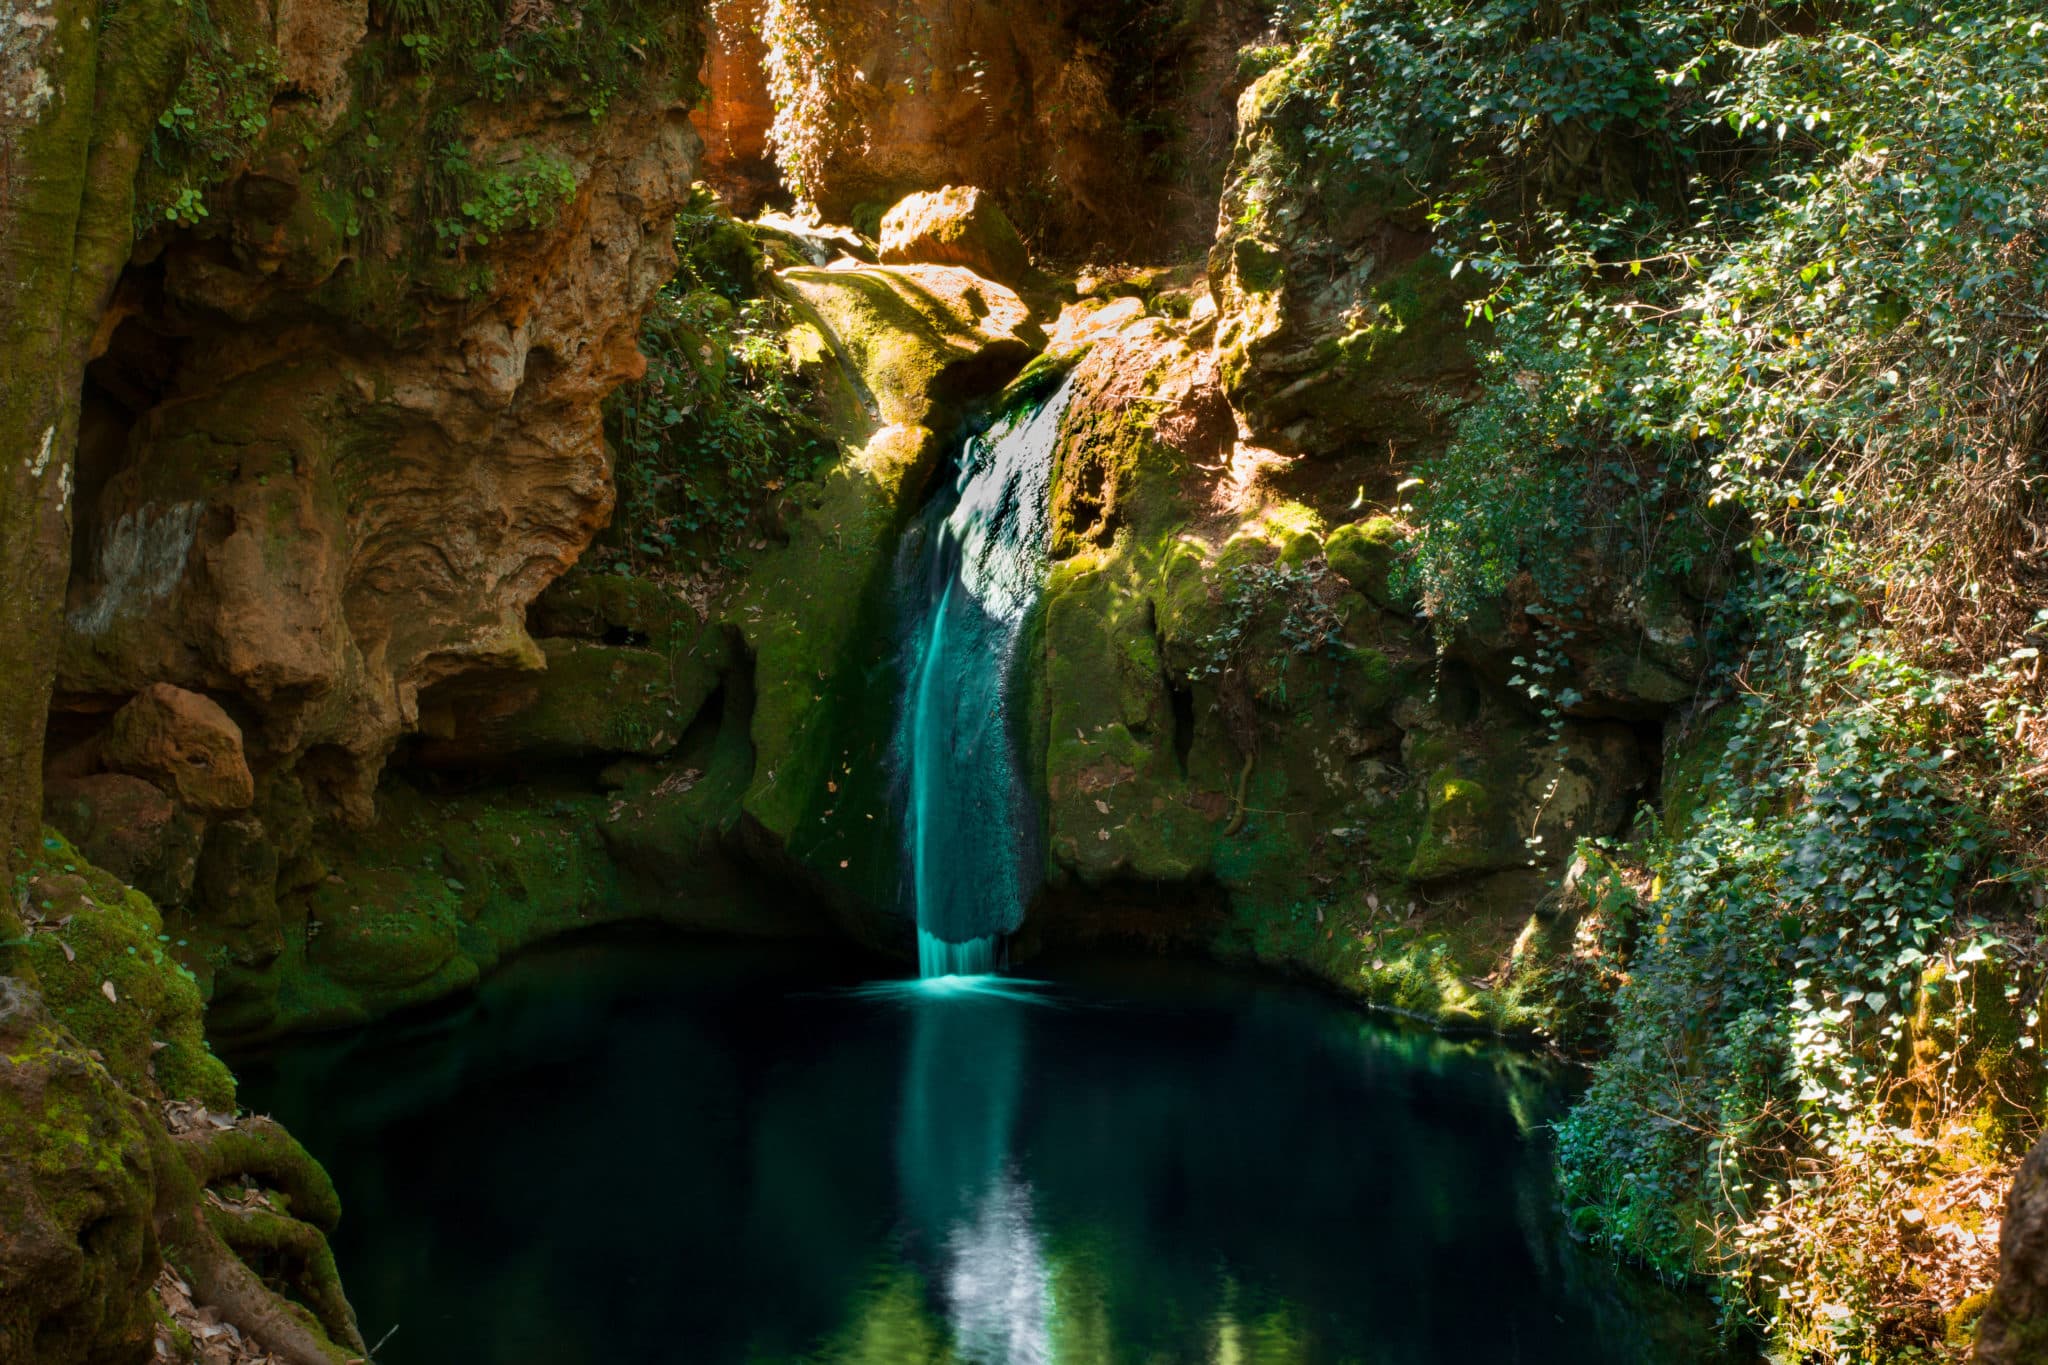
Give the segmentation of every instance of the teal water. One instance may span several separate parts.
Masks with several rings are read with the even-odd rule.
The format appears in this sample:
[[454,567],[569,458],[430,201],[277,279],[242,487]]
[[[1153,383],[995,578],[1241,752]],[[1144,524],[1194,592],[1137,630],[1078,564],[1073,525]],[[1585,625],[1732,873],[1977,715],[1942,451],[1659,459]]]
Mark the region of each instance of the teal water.
[[1554,1206],[1545,1125],[1564,1099],[1549,1073],[1517,1054],[1397,1031],[1320,996],[1203,967],[1078,963],[1032,984],[1005,979],[863,986],[827,959],[650,937],[589,942],[520,959],[456,1010],[238,1060],[246,1102],[284,1119],[330,1168],[347,1206],[334,1246],[369,1340],[390,1335],[380,1365],[767,1365],[1411,1365],[1464,1362],[1672,1365],[1720,1360],[1699,1305],[1621,1271],[1571,1241]]
[[1019,636],[1043,585],[1048,537],[1052,460],[1069,393],[1064,387],[1042,406],[1021,411],[965,445],[953,483],[932,500],[905,538],[897,564],[897,595],[904,624],[897,760],[905,873],[918,930],[921,974],[927,978],[994,971],[1004,936],[1018,928],[1042,863],[1034,839],[1036,820],[1021,769],[1012,696]]

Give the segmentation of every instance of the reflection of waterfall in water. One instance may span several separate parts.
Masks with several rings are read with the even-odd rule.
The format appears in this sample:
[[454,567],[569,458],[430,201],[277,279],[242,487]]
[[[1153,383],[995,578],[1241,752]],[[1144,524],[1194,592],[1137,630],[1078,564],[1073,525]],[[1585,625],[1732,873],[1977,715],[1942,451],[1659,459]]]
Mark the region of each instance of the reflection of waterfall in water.
[[904,1214],[918,1242],[940,1261],[935,1278],[956,1359],[964,1365],[1051,1365],[1053,1320],[1052,1276],[1034,1210],[1032,1190],[1020,1174],[1012,1151],[1023,1079],[1027,1012],[1038,1004],[1027,993],[998,987],[989,991],[917,992],[897,1145]]
[[1013,725],[1012,678],[1019,632],[1042,587],[1048,538],[1051,461],[1069,390],[1063,388],[1042,406],[1013,417],[966,445],[954,489],[934,500],[905,542],[897,570],[905,609],[904,694],[899,720],[898,755],[903,782],[905,858],[919,932],[921,975],[927,978],[993,972],[1001,939],[1017,927],[1039,876],[1036,823],[1020,769]]

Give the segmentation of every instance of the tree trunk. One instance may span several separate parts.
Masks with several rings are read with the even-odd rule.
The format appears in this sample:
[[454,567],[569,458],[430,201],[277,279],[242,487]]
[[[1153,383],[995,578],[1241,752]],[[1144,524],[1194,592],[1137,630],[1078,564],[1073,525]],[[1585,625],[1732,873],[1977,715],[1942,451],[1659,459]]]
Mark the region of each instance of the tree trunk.
[[70,550],[70,496],[82,377],[101,316],[133,243],[134,180],[151,128],[183,72],[187,8],[173,0],[0,0],[0,202],[0,854],[14,873],[31,857],[40,832],[42,748]]

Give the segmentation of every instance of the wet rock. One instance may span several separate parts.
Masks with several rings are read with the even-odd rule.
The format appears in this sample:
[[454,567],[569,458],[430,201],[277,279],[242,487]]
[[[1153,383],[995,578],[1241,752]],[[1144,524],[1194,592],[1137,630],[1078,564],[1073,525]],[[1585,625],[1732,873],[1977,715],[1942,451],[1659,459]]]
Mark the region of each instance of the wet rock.
[[899,264],[920,263],[962,266],[982,276],[1014,286],[1025,281],[1031,269],[1028,249],[1002,209],[980,188],[952,186],[940,190],[907,196],[883,217],[880,250],[883,262]]
[[785,270],[778,279],[831,356],[827,377],[838,396],[828,405],[846,454],[815,477],[788,490],[776,540],[757,547],[746,568],[746,582],[722,617],[750,666],[755,771],[745,795],[743,839],[765,859],[795,858],[836,904],[894,905],[897,863],[877,783],[860,783],[860,798],[843,789],[884,766],[895,700],[880,684],[891,649],[888,597],[899,539],[945,454],[946,440],[972,400],[999,390],[1045,342],[1027,307],[1010,289],[956,266],[908,265]]
[[115,714],[102,744],[102,760],[110,769],[152,779],[193,810],[210,813],[245,809],[254,801],[254,782],[244,754],[242,731],[213,700],[166,683],[156,683],[145,689]]

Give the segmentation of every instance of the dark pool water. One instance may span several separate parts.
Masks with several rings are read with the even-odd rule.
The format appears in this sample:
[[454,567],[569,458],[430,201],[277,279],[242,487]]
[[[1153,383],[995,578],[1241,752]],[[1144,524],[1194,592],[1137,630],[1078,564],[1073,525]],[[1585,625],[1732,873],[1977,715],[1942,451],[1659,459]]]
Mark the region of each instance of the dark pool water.
[[390,1335],[380,1365],[793,1362],[820,1365],[1407,1365],[1411,1362],[1719,1363],[1699,1305],[1617,1270],[1566,1237],[1551,1192],[1544,1125],[1561,1100],[1552,1080],[1525,1057],[1391,1029],[1318,995],[1199,967],[1098,963],[1064,969],[1028,995],[862,993],[828,967],[789,952],[649,939],[587,943],[522,959],[457,1010],[241,1060],[245,1101],[283,1118],[330,1168],[348,1206],[335,1249],[368,1338]]

